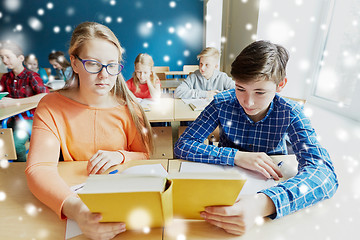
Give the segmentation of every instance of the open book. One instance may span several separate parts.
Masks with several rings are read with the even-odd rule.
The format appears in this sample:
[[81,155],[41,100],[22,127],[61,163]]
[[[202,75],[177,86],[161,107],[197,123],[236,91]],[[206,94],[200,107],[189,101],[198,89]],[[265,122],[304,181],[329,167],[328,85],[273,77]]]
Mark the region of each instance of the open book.
[[157,102],[154,100],[150,99],[146,99],[136,98],[137,100],[140,104],[144,111],[146,112],[151,110],[151,106],[152,104],[156,104]]
[[155,165],[143,165],[132,167],[119,174],[109,175],[91,175],[87,180],[84,187],[78,194],[79,196],[92,212],[99,212],[103,215],[102,222],[125,222],[128,229],[143,229],[146,227],[160,227],[165,225],[167,221],[171,219],[174,214],[178,217],[197,219],[201,219],[200,214],[206,206],[221,205],[230,205],[234,204],[246,180],[238,172],[192,173],[174,173],[166,175],[157,171]]
[[209,99],[182,99],[184,103],[189,104],[193,111],[201,111],[205,109],[205,107],[212,101]]
[[0,92],[0,100],[4,97],[10,93],[7,92]]

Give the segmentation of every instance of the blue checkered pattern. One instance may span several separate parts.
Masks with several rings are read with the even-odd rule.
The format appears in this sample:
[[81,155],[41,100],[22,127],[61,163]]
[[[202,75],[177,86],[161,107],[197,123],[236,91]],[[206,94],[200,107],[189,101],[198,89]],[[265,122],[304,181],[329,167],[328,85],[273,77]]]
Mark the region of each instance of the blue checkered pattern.
[[[271,198],[276,207],[276,218],[282,217],[300,209],[310,206],[321,200],[329,198],[335,193],[338,186],[337,178],[328,152],[318,142],[315,131],[311,126],[310,121],[303,113],[302,106],[295,102],[284,98],[276,94],[267,114],[261,121],[253,122],[246,114],[236,98],[235,88],[216,95],[214,99],[199,116],[185,131],[175,145],[174,153],[177,158],[199,162],[234,166],[234,158],[237,151],[264,152],[269,155],[288,154],[285,139],[287,135],[299,163],[298,168],[298,174],[294,177],[271,188],[261,191]],[[218,125],[220,129],[220,138],[218,146],[202,144],[207,137]]]

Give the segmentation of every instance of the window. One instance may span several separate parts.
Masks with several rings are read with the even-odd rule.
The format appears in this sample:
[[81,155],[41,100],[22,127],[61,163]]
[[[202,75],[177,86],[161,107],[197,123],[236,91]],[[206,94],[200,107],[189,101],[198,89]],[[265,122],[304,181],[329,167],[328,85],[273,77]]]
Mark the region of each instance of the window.
[[327,34],[321,53],[319,67],[315,74],[315,82],[311,99],[314,102],[319,104],[343,115],[360,121],[360,1],[356,0],[334,0],[333,5],[329,12],[330,16]]

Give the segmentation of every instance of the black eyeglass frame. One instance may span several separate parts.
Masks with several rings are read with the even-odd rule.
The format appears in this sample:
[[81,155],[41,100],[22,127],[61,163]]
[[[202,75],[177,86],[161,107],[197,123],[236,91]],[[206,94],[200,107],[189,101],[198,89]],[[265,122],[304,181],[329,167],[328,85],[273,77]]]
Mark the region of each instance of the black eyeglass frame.
[[[119,74],[122,70],[124,66],[122,64],[116,63],[110,63],[106,65],[103,64],[95,60],[85,60],[81,59],[78,55],[75,55],[76,58],[82,62],[84,68],[87,72],[92,74],[96,74],[102,71],[103,68],[105,67],[106,70],[109,75],[115,76]],[[85,66],[86,62],[95,62],[101,65],[101,67],[99,71],[95,72],[90,72]],[[107,67],[110,65],[115,65],[113,64],[119,65],[119,69],[120,68],[118,73],[114,74],[112,74],[109,72]]]

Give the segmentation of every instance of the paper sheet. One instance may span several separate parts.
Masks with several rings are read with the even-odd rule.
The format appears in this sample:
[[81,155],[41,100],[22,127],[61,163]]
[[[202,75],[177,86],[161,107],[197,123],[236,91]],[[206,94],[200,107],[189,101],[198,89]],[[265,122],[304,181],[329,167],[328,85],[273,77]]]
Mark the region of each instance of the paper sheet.
[[[73,220],[69,219],[67,219],[65,236],[65,240],[70,239],[74,237],[78,236],[82,234],[82,232],[79,227],[77,223]],[[77,192],[78,192],[82,189],[85,184],[86,183],[82,183],[82,184],[75,185],[70,187],[72,191]]]

